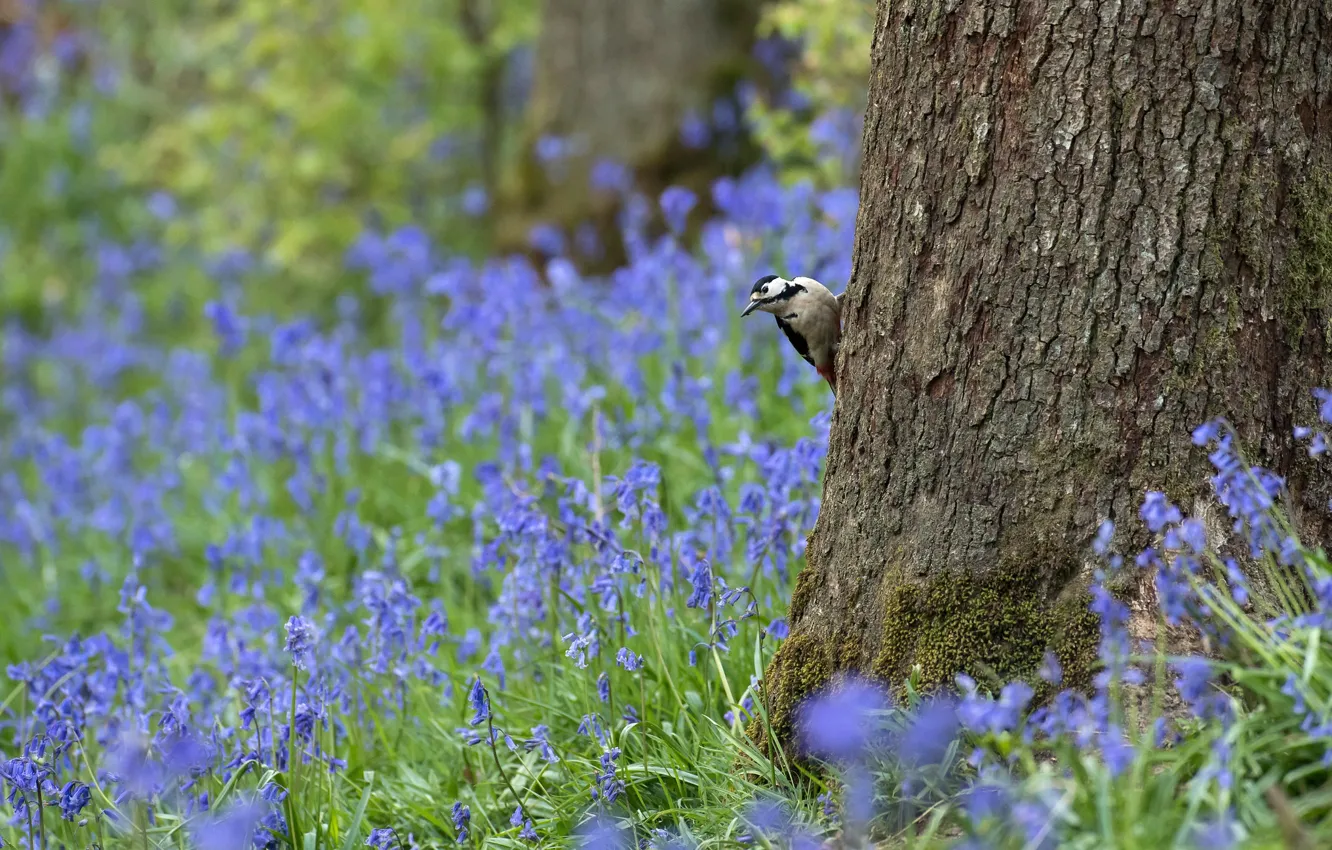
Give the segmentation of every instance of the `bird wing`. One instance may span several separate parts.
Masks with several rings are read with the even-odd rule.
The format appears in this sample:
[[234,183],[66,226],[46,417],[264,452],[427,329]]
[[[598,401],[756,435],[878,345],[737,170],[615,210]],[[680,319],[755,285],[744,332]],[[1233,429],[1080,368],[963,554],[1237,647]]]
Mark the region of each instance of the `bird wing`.
[[776,321],[779,326],[790,343],[800,356],[813,366],[814,362],[810,355],[808,345],[806,339],[799,333],[787,322],[777,316]]

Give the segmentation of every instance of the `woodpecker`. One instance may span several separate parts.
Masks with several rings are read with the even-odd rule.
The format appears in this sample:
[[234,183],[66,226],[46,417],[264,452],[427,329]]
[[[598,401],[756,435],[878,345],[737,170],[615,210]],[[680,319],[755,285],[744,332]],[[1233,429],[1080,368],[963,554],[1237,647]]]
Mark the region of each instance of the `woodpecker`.
[[836,396],[835,361],[841,338],[841,296],[834,296],[822,283],[807,277],[796,277],[788,281],[776,275],[768,275],[758,279],[752,286],[749,302],[742,313],[742,318],[757,310],[773,314],[779,327],[800,356],[810,363],[828,383]]

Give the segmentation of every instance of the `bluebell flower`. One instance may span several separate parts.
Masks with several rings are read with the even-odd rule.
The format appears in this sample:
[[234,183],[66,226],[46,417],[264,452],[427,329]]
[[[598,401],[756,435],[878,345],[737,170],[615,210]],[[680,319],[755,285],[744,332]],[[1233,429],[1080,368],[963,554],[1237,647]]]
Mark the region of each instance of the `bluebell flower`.
[[256,835],[268,807],[260,801],[252,799],[240,799],[223,812],[190,823],[190,832],[195,845],[202,850],[250,850],[256,839]]
[[629,850],[631,843],[620,828],[611,819],[601,816],[580,827],[576,834],[577,846],[589,850]]
[[632,672],[642,668],[642,658],[634,653],[626,647],[621,647],[618,651],[616,657],[617,663],[627,671]]
[[1226,572],[1231,594],[1235,602],[1242,606],[1247,606],[1249,601],[1249,591],[1247,579],[1236,561],[1232,558],[1226,558],[1223,562]]
[[489,736],[484,736],[479,732],[472,728],[468,727],[457,727],[455,731],[467,747],[476,746],[486,741]]
[[620,162],[604,158],[596,161],[589,172],[589,179],[591,187],[598,191],[619,193],[628,191],[632,186],[633,177],[629,169]]
[[1281,687],[1280,692],[1285,695],[1291,697],[1293,701],[1292,710],[1296,715],[1302,715],[1306,714],[1308,710],[1304,695],[1304,691],[1299,682],[1293,674],[1288,674]]
[[480,631],[474,628],[470,628],[459,642],[455,656],[458,664],[465,664],[471,660],[479,650],[482,637]]
[[211,302],[205,306],[205,315],[212,323],[214,332],[219,340],[222,356],[227,357],[233,355],[243,347],[247,332],[247,323],[222,302]]
[[1212,680],[1214,671],[1212,663],[1206,659],[1198,657],[1187,657],[1173,663],[1174,670],[1179,674],[1174,683],[1181,696],[1200,719],[1225,718],[1229,717],[1229,701],[1224,694],[1213,687]]
[[831,760],[842,761],[864,758],[881,732],[881,723],[878,713],[888,706],[888,699],[882,690],[868,683],[856,680],[808,700],[799,709],[799,738],[805,750],[814,755]]
[[1179,527],[1179,537],[1196,555],[1202,553],[1207,545],[1206,530],[1202,521],[1195,518],[1190,518],[1183,521]]
[[1107,519],[1100,524],[1095,538],[1093,542],[1093,550],[1099,555],[1103,556],[1108,553],[1115,529],[1114,523]]
[[297,616],[291,616],[286,625],[286,636],[285,651],[291,654],[293,664],[299,669],[307,669],[312,659],[315,636],[314,627],[304,618]]
[[1200,850],[1228,850],[1239,845],[1239,830],[1232,813],[1228,810],[1219,815],[1202,821],[1192,827],[1192,845]]
[[121,796],[132,799],[147,799],[159,792],[166,777],[161,764],[151,756],[148,741],[127,732],[115,744],[110,752],[108,761],[110,772],[119,785]]
[[1326,423],[1332,423],[1332,390],[1321,388],[1315,388],[1312,392],[1318,402],[1319,408],[1319,416],[1322,421]]
[[1124,677],[1131,654],[1127,629],[1129,614],[1127,606],[1113,595],[1105,585],[1106,575],[1097,570],[1091,589],[1092,595],[1091,611],[1099,616],[1101,635],[1099,653],[1103,666],[1102,675],[1111,678]]
[[169,193],[162,191],[157,191],[148,196],[146,203],[147,210],[159,220],[166,221],[175,217],[178,208],[174,197]]
[[744,816],[749,825],[761,835],[773,839],[785,838],[793,825],[793,820],[789,809],[784,800],[764,797],[752,801],[746,809]]
[[713,587],[711,567],[707,559],[698,559],[689,580],[693,589],[686,602],[686,608],[705,608],[711,600]]
[[599,798],[607,804],[612,804],[625,791],[625,782],[618,777],[616,762],[622,753],[619,747],[613,747],[603,752],[600,758],[601,769],[595,776],[595,786],[592,793],[594,799]]
[[1142,518],[1150,531],[1157,533],[1163,531],[1166,526],[1178,523],[1182,518],[1179,509],[1168,501],[1164,493],[1157,491],[1149,491],[1145,497],[1140,512]]
[[470,725],[475,726],[487,721],[490,716],[490,707],[488,695],[478,676],[474,681],[469,693],[469,702],[474,713],[473,718],[469,721]]
[[989,818],[1002,817],[1011,805],[1010,795],[1006,789],[995,785],[981,782],[970,786],[963,796],[964,807],[968,818],[973,824],[978,825]]
[[727,98],[721,97],[713,100],[712,121],[714,128],[723,133],[731,132],[738,128],[741,119],[737,111],[736,104]]
[[664,190],[660,199],[660,205],[668,226],[677,235],[682,234],[685,229],[687,217],[689,213],[697,203],[697,196],[689,190],[678,186],[671,186]]
[[461,206],[465,214],[475,218],[483,215],[489,210],[490,200],[488,194],[483,186],[473,184],[465,190],[462,197]]
[[1058,658],[1054,652],[1048,650],[1044,653],[1041,666],[1038,670],[1038,676],[1044,681],[1050,684],[1057,686],[1062,683],[1063,672]]
[[501,692],[505,687],[506,676],[502,657],[500,655],[497,647],[493,647],[481,665],[482,669],[496,677]]
[[956,703],[952,699],[938,698],[921,703],[898,740],[896,750],[898,757],[905,763],[912,766],[938,765],[942,763],[949,748],[957,739],[960,729]]
[[16,812],[20,811],[27,794],[35,795],[39,789],[50,795],[55,789],[50,779],[51,769],[34,761],[28,757],[19,757],[0,764],[0,785],[7,785],[9,789],[6,796],[7,801],[14,807]]
[[1307,450],[1310,457],[1318,458],[1327,453],[1329,445],[1327,433],[1320,431],[1314,433],[1309,441]]
[[1025,838],[1025,847],[1029,850],[1052,850],[1059,846],[1060,823],[1053,814],[1054,802],[1041,799],[1023,799],[1016,802],[1012,807],[1009,814],[1011,820]]
[[531,827],[531,821],[526,816],[521,805],[519,805],[514,810],[509,819],[509,825],[522,828],[519,836],[527,840],[527,833]]
[[564,236],[557,227],[547,224],[541,224],[533,227],[529,233],[528,242],[532,247],[548,257],[554,257],[562,255],[565,250],[565,241]]
[[588,656],[596,657],[598,644],[594,631],[583,635],[572,633],[563,636],[564,640],[569,642],[569,646],[565,653],[567,657],[574,659],[576,666],[581,669],[586,668]]
[[1101,736],[1101,753],[1108,770],[1112,776],[1117,776],[1129,767],[1136,756],[1136,752],[1133,746],[1127,742],[1121,729],[1114,725],[1109,725]]
[[544,164],[552,164],[568,156],[571,151],[571,142],[565,138],[548,134],[540,137],[534,147],[534,152],[537,158]]
[[1189,578],[1190,571],[1186,567],[1192,562],[1183,557],[1176,558],[1174,570],[1164,563],[1160,564],[1155,577],[1155,587],[1160,607],[1170,625],[1178,625],[1188,617],[1196,595]]
[[849,109],[834,109],[826,111],[815,119],[810,128],[810,138],[818,147],[823,155],[836,160],[840,160],[844,169],[852,168],[859,154],[859,147],[863,118],[858,111]]
[[1031,687],[1020,681],[1010,682],[1002,687],[998,701],[978,693],[975,682],[965,675],[960,675],[956,678],[964,697],[957,707],[957,716],[964,726],[972,732],[998,734],[1016,729],[1024,711],[1033,694]]
[[59,804],[62,819],[68,821],[74,821],[91,801],[91,788],[83,783],[75,780],[66,783],[60,791]]
[[197,776],[207,771],[215,754],[203,738],[188,730],[189,717],[186,698],[181,694],[169,708],[164,709],[159,724],[158,748],[161,753],[164,771],[167,776]]
[[539,833],[537,833],[531,820],[529,819],[524,821],[519,835],[520,839],[532,843],[537,843],[540,839]]
[[576,734],[592,736],[604,743],[606,739],[606,734],[599,716],[595,714],[589,714],[582,717],[576,730]]
[[1224,421],[1219,419],[1215,419],[1202,424],[1196,427],[1191,434],[1192,441],[1194,445],[1201,446],[1205,445],[1217,439],[1221,433]]
[[595,226],[589,222],[584,222],[576,228],[574,236],[574,244],[579,254],[586,259],[595,261],[602,259],[605,255],[604,247],[601,236]]
[[254,844],[261,850],[277,850],[281,845],[279,839],[289,834],[286,828],[286,816],[279,811],[271,810],[258,821],[260,828],[254,836]]
[[738,714],[735,710],[729,710],[723,713],[723,717],[727,725],[732,725],[745,722],[753,718],[752,710],[754,707],[754,702],[752,696],[745,696],[741,701]]
[[549,739],[549,729],[544,725],[538,725],[532,729],[532,736],[524,742],[524,749],[530,751],[534,749],[539,750],[542,757],[547,763],[553,764],[558,762],[558,757],[551,746]]
[[706,120],[698,113],[690,110],[682,119],[680,130],[680,138],[682,143],[686,148],[699,149],[707,147],[711,139],[711,130]]
[[470,807],[464,805],[459,802],[455,801],[452,807],[452,820],[456,835],[456,843],[461,844],[466,842],[470,833],[470,817],[471,819]]

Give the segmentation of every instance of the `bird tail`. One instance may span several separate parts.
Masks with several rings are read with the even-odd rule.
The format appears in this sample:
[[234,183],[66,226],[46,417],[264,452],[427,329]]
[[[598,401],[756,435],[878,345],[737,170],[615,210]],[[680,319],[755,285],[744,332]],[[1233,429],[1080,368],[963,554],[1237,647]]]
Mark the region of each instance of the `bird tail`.
[[830,365],[827,369],[822,369],[818,370],[820,375],[827,381],[835,398],[837,394],[836,375],[834,366]]

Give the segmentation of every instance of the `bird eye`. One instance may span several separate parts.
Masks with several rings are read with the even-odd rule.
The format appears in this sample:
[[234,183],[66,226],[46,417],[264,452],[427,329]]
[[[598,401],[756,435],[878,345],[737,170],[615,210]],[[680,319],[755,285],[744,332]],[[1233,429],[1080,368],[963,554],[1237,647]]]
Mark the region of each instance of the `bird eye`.
[[769,289],[768,285],[764,285],[761,290],[761,294],[763,295],[767,295],[769,291]]

